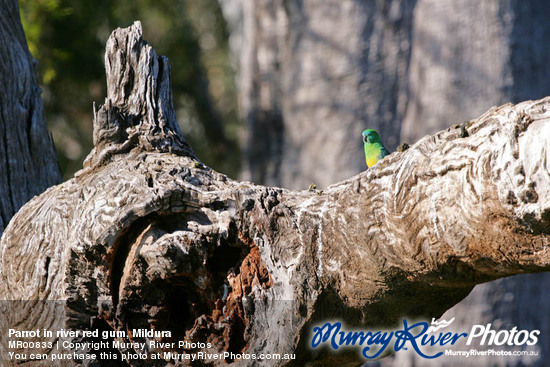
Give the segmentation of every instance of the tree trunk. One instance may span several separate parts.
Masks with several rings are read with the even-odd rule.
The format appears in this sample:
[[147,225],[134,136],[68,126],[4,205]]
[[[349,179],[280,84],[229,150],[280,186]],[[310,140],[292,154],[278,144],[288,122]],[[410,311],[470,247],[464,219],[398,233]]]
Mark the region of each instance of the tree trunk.
[[[460,123],[475,117],[490,107],[510,101],[517,102],[524,100],[541,98],[550,95],[550,72],[546,61],[550,56],[546,41],[550,36],[550,24],[544,20],[550,18],[550,8],[544,3],[519,1],[449,2],[422,0],[417,3],[412,24],[418,25],[413,31],[413,44],[409,72],[409,95],[402,130],[402,140],[412,142],[445,127],[451,121]],[[550,284],[550,274],[546,273],[503,279],[476,287],[469,297],[441,317],[447,320],[455,318],[457,326],[466,329],[476,324],[488,324],[499,325],[503,329],[510,329],[516,326],[521,329],[539,329],[543,338],[538,344],[539,356],[530,358],[492,356],[478,357],[474,362],[476,366],[507,366],[519,364],[542,367],[547,365],[550,352],[550,319],[546,310],[550,309],[550,297],[544,286],[536,286]],[[433,366],[434,364],[412,353],[398,353],[394,364],[382,360],[383,366]],[[437,366],[467,367],[472,365],[472,358],[448,358],[438,360]],[[479,348],[492,349],[487,345]],[[545,311],[533,313],[534,309]]]
[[264,1],[235,0],[220,2],[232,33],[231,45],[239,66],[238,88],[245,127],[243,177],[260,183],[304,190],[313,182],[321,188],[366,169],[362,149],[361,133],[367,126],[380,132],[387,147],[393,150],[399,145],[400,126],[404,115],[407,86],[406,72],[410,56],[411,36],[411,22],[415,1],[394,1],[390,3],[377,1],[284,1],[280,0]]
[[[178,130],[171,101],[168,62],[142,40],[140,23],[113,33],[107,43],[105,59],[108,89],[107,103],[94,112],[94,149],[75,178],[50,189],[26,204],[13,218],[0,243],[0,293],[4,298],[0,329],[5,336],[8,327],[18,330],[53,329],[120,331],[116,340],[138,342],[152,340],[137,333],[140,328],[171,332],[164,340],[206,344],[196,347],[169,348],[174,352],[195,351],[246,353],[297,353],[296,366],[314,358],[308,347],[312,326],[332,316],[350,325],[371,328],[392,326],[404,315],[415,317],[439,315],[466,296],[475,284],[510,275],[549,270],[550,182],[546,163],[550,154],[550,99],[496,107],[468,125],[452,127],[423,139],[404,152],[391,154],[373,168],[322,191],[293,191],[234,181],[202,165]],[[288,362],[237,360],[236,365],[283,365]],[[133,360],[130,365],[168,365],[167,361]],[[120,355],[141,351],[134,345],[118,347]],[[343,353],[341,359],[357,360],[356,353]],[[57,350],[45,348],[39,351],[51,356]],[[230,358],[212,361],[214,365],[224,365]],[[7,337],[2,339],[2,352],[5,359]],[[74,341],[87,341],[82,335],[70,337]],[[162,349],[153,347],[148,355]],[[174,364],[187,365],[175,358]]]
[[[229,25],[232,49],[239,62],[238,80],[242,114],[251,138],[244,142],[251,153],[242,165],[249,168],[246,177],[259,182],[303,189],[313,182],[322,187],[366,169],[359,140],[360,132],[367,127],[377,129],[390,150],[401,142],[413,143],[426,135],[476,117],[491,107],[507,102],[541,98],[550,94],[550,72],[546,61],[550,56],[546,41],[550,36],[550,8],[544,2],[530,2],[490,0],[481,2],[463,1],[444,2],[431,0],[358,2],[351,0],[323,1],[276,1],[224,0],[219,2]],[[533,287],[533,283],[546,284],[550,283],[550,273],[498,280],[498,284],[484,284],[445,316],[466,329],[474,324],[500,323],[507,326],[541,330],[541,335],[550,335],[550,318],[535,312],[521,312],[526,304],[536,304],[542,310],[550,309],[550,297],[543,287]],[[400,352],[395,365],[431,366],[440,364],[421,358],[415,353]],[[511,360],[498,357],[479,357],[474,364],[481,366],[507,365]],[[450,358],[448,366],[471,366],[471,358]],[[541,356],[550,355],[550,340],[539,343]],[[529,359],[530,365],[546,366],[545,361],[542,357]],[[277,116],[278,124],[274,124],[266,116]],[[392,362],[385,358],[381,363],[387,367]]]
[[29,53],[18,10],[17,0],[0,0],[0,194],[0,235],[16,211],[32,197],[41,193],[48,187],[61,181],[61,177],[54,149],[47,130],[35,69],[35,61]]

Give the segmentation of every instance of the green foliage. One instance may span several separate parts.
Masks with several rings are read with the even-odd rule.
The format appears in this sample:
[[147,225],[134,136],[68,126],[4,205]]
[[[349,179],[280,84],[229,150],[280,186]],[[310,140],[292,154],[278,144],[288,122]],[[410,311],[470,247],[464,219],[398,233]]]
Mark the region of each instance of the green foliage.
[[82,161],[91,149],[92,119],[91,108],[93,100],[102,104],[106,93],[103,61],[104,45],[111,31],[116,28],[129,26],[136,20],[142,20],[144,37],[158,52],[170,59],[174,100],[178,121],[186,138],[190,141],[198,156],[208,165],[231,176],[236,176],[239,169],[239,153],[237,147],[237,132],[239,123],[236,108],[236,95],[230,61],[224,22],[216,0],[187,1],[181,0],[97,0],[93,1],[77,0],[19,0],[21,15],[31,54],[38,60],[38,73],[41,84],[48,123],[53,133],[62,170],[66,179],[82,166]]

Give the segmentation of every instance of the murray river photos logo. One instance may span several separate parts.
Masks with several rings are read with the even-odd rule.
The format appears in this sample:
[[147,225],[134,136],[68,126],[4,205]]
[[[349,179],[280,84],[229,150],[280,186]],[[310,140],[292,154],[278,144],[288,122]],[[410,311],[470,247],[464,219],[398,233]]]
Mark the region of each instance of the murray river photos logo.
[[388,331],[344,331],[341,322],[328,322],[321,326],[314,327],[311,345],[314,349],[323,345],[327,345],[335,350],[347,346],[353,346],[362,348],[362,355],[368,359],[374,359],[380,356],[385,352],[412,349],[423,358],[432,359],[440,357],[444,354],[444,349],[457,343],[465,341],[466,346],[476,345],[497,346],[511,346],[534,345],[538,342],[539,330],[518,330],[516,326],[509,330],[493,330],[492,324],[480,325],[473,325],[469,332],[453,332],[444,330],[454,322],[454,318],[448,321],[432,319],[431,325],[424,321],[410,324],[405,318],[402,322],[404,328]]

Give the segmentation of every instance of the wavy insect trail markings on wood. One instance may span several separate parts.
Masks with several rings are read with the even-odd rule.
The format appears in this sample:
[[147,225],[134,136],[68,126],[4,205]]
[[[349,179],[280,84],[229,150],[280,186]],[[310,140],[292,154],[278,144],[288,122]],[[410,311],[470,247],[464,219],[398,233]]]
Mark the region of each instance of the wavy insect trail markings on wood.
[[[265,352],[296,353],[304,361],[320,358],[307,347],[312,325],[328,317],[339,317],[351,326],[375,328],[393,325],[405,315],[417,318],[438,316],[465,297],[477,283],[515,274],[550,270],[550,181],[548,171],[550,136],[550,99],[497,107],[468,125],[466,138],[457,125],[423,139],[404,152],[392,153],[367,171],[318,192],[287,190],[234,181],[201,164],[177,127],[170,101],[168,60],[158,56],[142,39],[139,23],[113,32],[106,51],[109,99],[94,112],[94,148],[76,177],[32,199],[13,217],[0,242],[0,293],[5,300],[30,300],[4,304],[0,327],[85,329],[91,327],[124,332],[146,325],[156,330],[170,330],[176,339],[202,343],[207,335],[214,345],[207,352],[261,353]],[[36,300],[62,301],[53,306]]]

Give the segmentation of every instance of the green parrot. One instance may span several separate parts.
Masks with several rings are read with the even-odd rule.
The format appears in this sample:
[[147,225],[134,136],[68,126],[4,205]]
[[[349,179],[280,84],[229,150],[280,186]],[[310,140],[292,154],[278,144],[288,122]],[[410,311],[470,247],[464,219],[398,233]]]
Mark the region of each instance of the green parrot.
[[376,164],[379,160],[390,154],[389,153],[380,140],[379,134],[375,130],[367,129],[362,132],[362,137],[364,144],[364,148],[366,163],[369,168]]

